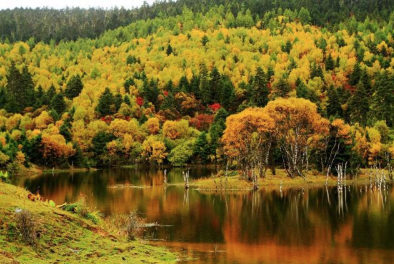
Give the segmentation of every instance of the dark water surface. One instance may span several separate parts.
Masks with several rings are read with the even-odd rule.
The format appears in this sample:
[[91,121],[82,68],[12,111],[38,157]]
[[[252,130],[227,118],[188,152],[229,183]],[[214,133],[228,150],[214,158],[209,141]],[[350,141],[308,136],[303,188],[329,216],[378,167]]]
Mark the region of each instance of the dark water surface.
[[[301,188],[285,189],[281,192],[278,188],[268,188],[255,192],[250,191],[219,193],[185,190],[181,187],[163,185],[164,177],[163,170],[140,169],[111,169],[93,172],[48,174],[36,177],[21,177],[14,180],[14,184],[28,189],[33,192],[40,190],[40,194],[58,204],[77,201],[81,194],[86,196],[89,203],[106,215],[113,213],[126,213],[137,210],[145,217],[149,223],[155,222],[167,226],[148,229],[145,235],[155,243],[167,246],[178,252],[189,263],[344,263],[372,264],[377,263],[394,263],[394,193],[392,187],[379,188],[362,185],[346,187],[343,192],[338,192],[336,187],[306,188],[304,193]],[[192,178],[208,177],[216,172],[216,168],[191,168],[190,173]],[[168,183],[183,182],[181,169],[168,169]],[[140,186],[145,188],[109,188],[120,184]]]

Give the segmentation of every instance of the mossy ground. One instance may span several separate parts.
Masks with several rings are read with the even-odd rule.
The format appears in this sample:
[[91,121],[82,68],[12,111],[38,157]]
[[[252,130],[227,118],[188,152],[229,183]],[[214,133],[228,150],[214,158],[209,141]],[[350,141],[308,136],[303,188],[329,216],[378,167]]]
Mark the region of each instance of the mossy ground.
[[[0,263],[172,263],[176,261],[176,255],[163,248],[145,244],[141,241],[129,242],[108,233],[90,221],[72,213],[51,206],[47,203],[39,201],[32,202],[27,198],[28,192],[25,190],[8,184],[0,183]],[[15,209],[19,208],[29,210],[36,220],[38,224],[38,229],[40,237],[36,246],[27,245],[21,239],[16,230]]]
[[[317,172],[311,172],[306,175],[305,179],[300,177],[290,178],[287,174],[285,170],[277,169],[276,171],[276,175],[272,175],[271,171],[267,171],[266,176],[258,179],[258,184],[260,188],[269,187],[278,187],[281,185],[284,187],[296,187],[319,186],[325,186],[327,181],[327,186],[333,186],[337,185],[337,177],[333,176],[327,177]],[[228,178],[224,177],[222,172],[217,175],[218,176],[203,179],[193,180],[189,183],[190,187],[205,191],[224,190],[248,190],[253,189],[253,183],[240,176],[237,172],[232,172]],[[361,183],[369,182],[369,176],[366,171],[362,171],[357,177],[351,178],[349,175],[346,180],[346,184]],[[184,185],[182,184],[174,184],[177,185]]]

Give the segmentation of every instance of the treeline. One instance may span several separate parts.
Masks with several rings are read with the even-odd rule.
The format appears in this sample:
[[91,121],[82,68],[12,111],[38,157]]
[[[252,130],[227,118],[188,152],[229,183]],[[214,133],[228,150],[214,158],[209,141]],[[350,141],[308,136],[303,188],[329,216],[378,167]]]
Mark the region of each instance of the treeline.
[[129,10],[123,8],[106,10],[102,9],[79,9],[79,8],[59,10],[42,8],[43,9],[26,9],[0,10],[0,32],[1,40],[13,42],[19,41],[44,42],[48,43],[52,40],[56,43],[63,41],[74,41],[80,38],[97,38],[106,31],[130,24],[139,20],[174,17],[182,14],[185,6],[195,14],[205,15],[214,7],[222,6],[226,13],[230,12],[234,17],[248,10],[256,24],[267,12],[274,10],[281,13],[287,10],[298,10],[305,9],[309,10],[311,21],[314,25],[325,26],[330,28],[337,27],[339,23],[347,21],[354,16],[359,20],[363,20],[368,17],[382,21],[389,19],[391,13],[394,9],[394,3],[389,0],[361,0],[357,1],[347,0],[289,0],[285,1],[255,0],[229,1],[221,0],[205,1],[177,0],[179,1],[158,1],[151,5],[145,3],[142,7]]

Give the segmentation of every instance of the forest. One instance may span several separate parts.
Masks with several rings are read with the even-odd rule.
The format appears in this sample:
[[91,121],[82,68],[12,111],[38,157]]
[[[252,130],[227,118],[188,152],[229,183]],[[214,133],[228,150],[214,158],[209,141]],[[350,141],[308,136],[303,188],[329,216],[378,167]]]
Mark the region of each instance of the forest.
[[0,166],[13,173],[34,166],[46,168],[95,167],[138,164],[183,166],[189,164],[222,164],[254,171],[262,177],[267,169],[284,168],[290,177],[303,176],[312,168],[329,175],[335,166],[346,162],[350,174],[357,174],[359,169],[374,166],[391,168],[394,155],[394,41],[393,36],[394,4],[389,0],[287,1],[196,1],[180,0],[159,2],[131,10],[35,9],[0,10]]

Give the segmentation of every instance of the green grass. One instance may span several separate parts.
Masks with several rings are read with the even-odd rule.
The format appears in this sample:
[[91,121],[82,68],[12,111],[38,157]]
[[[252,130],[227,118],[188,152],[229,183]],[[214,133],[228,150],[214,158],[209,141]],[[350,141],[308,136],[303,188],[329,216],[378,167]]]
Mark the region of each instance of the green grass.
[[[281,185],[285,187],[321,186],[325,186],[327,177],[316,172],[311,172],[306,175],[305,179],[300,177],[291,178],[287,176],[286,170],[276,170],[276,175],[272,175],[270,171],[267,171],[266,177],[257,179],[260,188],[274,186],[278,187]],[[253,189],[253,183],[246,180],[237,173],[232,172],[228,178],[224,177],[222,172],[214,177],[190,181],[190,187],[205,191],[226,190],[248,190]],[[353,183],[364,183],[370,180],[366,171],[363,171],[355,180],[348,177],[346,181],[348,184]],[[337,178],[333,176],[329,176],[327,183],[328,186],[333,186],[337,185]],[[183,182],[178,184],[173,184],[171,185],[184,186]]]
[[81,168],[73,167],[75,168],[61,169],[44,169],[43,168],[42,173],[48,174],[49,173],[55,173],[72,172],[83,172],[94,171],[98,169],[92,168]]
[[[123,239],[108,233],[90,220],[84,219],[77,215],[51,206],[47,203],[38,201],[34,202],[28,200],[27,196],[28,192],[23,189],[8,184],[0,183],[0,263],[17,263],[13,260],[23,263],[140,263],[172,263],[177,260],[177,256],[169,251],[165,248],[145,244],[141,241],[127,242]],[[31,246],[24,243],[18,235],[16,229],[15,214],[15,208],[22,208],[30,211],[38,223],[38,230],[40,234],[37,246]]]

